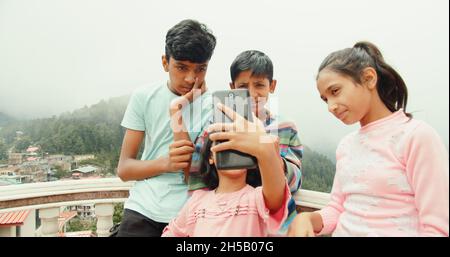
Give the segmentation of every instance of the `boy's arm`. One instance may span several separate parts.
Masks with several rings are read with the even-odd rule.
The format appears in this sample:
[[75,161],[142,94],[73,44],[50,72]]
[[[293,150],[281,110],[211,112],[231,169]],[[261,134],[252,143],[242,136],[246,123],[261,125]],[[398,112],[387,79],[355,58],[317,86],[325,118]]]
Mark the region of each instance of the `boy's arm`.
[[[170,108],[171,127],[172,129],[174,142],[181,141],[183,140],[191,142],[191,140],[189,136],[189,134],[186,129],[182,118],[182,109],[184,106],[185,100],[184,96],[176,99],[171,103]],[[183,169],[185,181],[186,183],[188,180],[191,160],[190,159],[187,167]]]
[[[205,92],[207,91],[206,83],[205,81],[201,82],[196,77],[195,83],[191,91],[186,94],[179,97],[173,100],[170,105],[169,110],[174,141],[175,142],[182,140],[192,142],[183,121],[182,116],[182,109],[188,105]],[[186,183],[188,180],[191,161],[190,159],[187,167],[183,169]]]
[[204,182],[201,175],[200,170],[201,163],[202,159],[202,150],[206,141],[209,136],[208,132],[206,130],[206,125],[202,130],[202,131],[194,141],[195,150],[192,155],[192,159],[189,172],[188,189],[190,191],[199,190],[197,189],[207,188],[207,186]]
[[284,170],[291,193],[295,193],[301,186],[302,178],[302,167],[301,162],[303,155],[303,147],[298,137],[297,131],[293,125],[285,132],[281,131],[279,134],[280,140],[280,154],[284,162],[285,168]]
[[153,160],[136,160],[139,149],[145,135],[145,131],[140,131],[127,129],[125,133],[120,155],[118,166],[118,175],[123,181],[136,180],[141,180],[158,175],[165,172],[176,171],[187,167],[188,163],[184,160],[188,158],[193,151],[192,143],[185,140],[174,142],[170,147],[170,152],[168,157],[163,157]]
[[198,88],[195,87],[187,94],[179,97],[173,100],[170,104],[169,111],[171,122],[171,127],[173,134],[174,141],[183,140],[191,140],[188,133],[183,121],[182,114],[182,110],[193,101],[194,90]]

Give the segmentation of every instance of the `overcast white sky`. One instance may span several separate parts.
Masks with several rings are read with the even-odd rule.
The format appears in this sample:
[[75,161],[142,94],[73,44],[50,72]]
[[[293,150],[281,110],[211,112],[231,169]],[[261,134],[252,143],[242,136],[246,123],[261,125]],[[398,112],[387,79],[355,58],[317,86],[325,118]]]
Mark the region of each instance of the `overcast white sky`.
[[209,67],[207,78],[209,89],[214,90],[226,88],[229,81],[229,66],[236,55],[244,50],[253,49],[261,50],[270,56],[275,66],[275,77],[278,81],[277,91],[273,97],[277,97],[280,112],[296,121],[303,142],[315,149],[328,148],[334,149],[342,136],[359,126],[346,126],[329,114],[326,106],[319,97],[315,84],[317,68],[326,55],[333,51],[352,46],[356,41],[369,40],[378,45],[387,60],[404,78],[409,89],[409,102],[407,110],[414,113],[415,117],[426,121],[436,129],[448,147],[449,112],[449,2],[445,0],[394,0],[284,1],[252,0],[202,1],[198,0],[160,1],[76,0],[72,1],[52,0],[0,0],[0,111],[21,118],[48,117],[96,103],[102,99],[129,94],[142,84],[165,80],[167,76],[161,66],[165,35],[168,29],[183,19],[191,18],[207,24],[217,37],[218,43]]

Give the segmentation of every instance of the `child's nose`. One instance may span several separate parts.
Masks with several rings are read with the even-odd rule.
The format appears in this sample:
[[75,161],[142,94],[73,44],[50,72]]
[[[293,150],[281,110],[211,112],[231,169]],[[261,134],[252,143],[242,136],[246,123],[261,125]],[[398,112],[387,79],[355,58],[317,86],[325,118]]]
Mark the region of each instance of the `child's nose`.
[[335,112],[337,109],[338,105],[336,103],[329,101],[328,104],[328,108],[329,112],[334,113],[335,113]]
[[252,87],[250,87],[248,88],[250,96],[255,99],[258,99],[258,97],[262,97],[262,95],[260,95],[258,91]]
[[192,72],[190,73],[185,77],[185,81],[189,83],[192,83],[192,85],[195,81],[195,73]]

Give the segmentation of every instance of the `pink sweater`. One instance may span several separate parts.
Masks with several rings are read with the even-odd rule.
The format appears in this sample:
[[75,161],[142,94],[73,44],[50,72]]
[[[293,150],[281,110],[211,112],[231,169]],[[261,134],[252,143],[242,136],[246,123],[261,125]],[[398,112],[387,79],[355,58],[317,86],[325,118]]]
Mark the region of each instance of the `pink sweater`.
[[422,121],[410,119],[400,110],[387,117],[369,124],[343,138],[336,151],[337,166],[330,202],[326,207],[318,212],[322,217],[324,226],[320,234],[329,234],[333,232],[333,236],[449,236],[449,157],[446,149],[435,130]]
[[205,236],[213,236],[230,237],[266,236],[270,233],[276,233],[286,218],[288,213],[287,204],[290,198],[290,192],[286,183],[283,205],[279,210],[271,215],[266,207],[263,196],[262,187],[253,188],[250,184],[238,191],[231,193],[217,194],[213,191],[201,190],[195,191],[192,196],[181,210],[176,218],[169,223],[164,230],[162,235],[163,237],[172,236],[184,237]]

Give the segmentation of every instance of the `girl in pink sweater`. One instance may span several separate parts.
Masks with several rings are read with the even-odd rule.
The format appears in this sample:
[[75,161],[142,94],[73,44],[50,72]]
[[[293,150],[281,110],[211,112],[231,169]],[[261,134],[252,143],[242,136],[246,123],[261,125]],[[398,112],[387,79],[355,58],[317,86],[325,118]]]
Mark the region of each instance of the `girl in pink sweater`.
[[[254,123],[249,122],[225,106],[219,105],[220,109],[231,118],[235,117],[234,123],[215,123],[208,128],[210,135],[204,145],[202,162],[200,170],[203,174],[205,182],[209,186],[209,190],[196,190],[175,219],[170,222],[163,232],[163,236],[266,236],[277,232],[287,216],[287,204],[290,198],[290,193],[283,170],[283,162],[278,152],[279,150],[278,141],[273,136],[266,134],[264,124],[254,115]],[[216,152],[232,149],[252,155],[257,159],[258,169],[254,170],[216,170],[215,163]],[[214,146],[213,142],[218,140],[227,141]]]
[[298,236],[313,236],[319,234],[331,234],[335,236],[449,236],[449,162],[447,150],[433,128],[421,121],[413,119],[411,115],[405,112],[407,101],[407,88],[399,74],[385,62],[381,53],[373,44],[366,42],[358,42],[355,46],[332,53],[321,64],[317,78],[317,87],[321,97],[328,105],[329,111],[345,124],[360,123],[361,128],[343,138],[336,151],[336,172],[329,204],[320,211],[299,214],[291,225],[289,235]]

